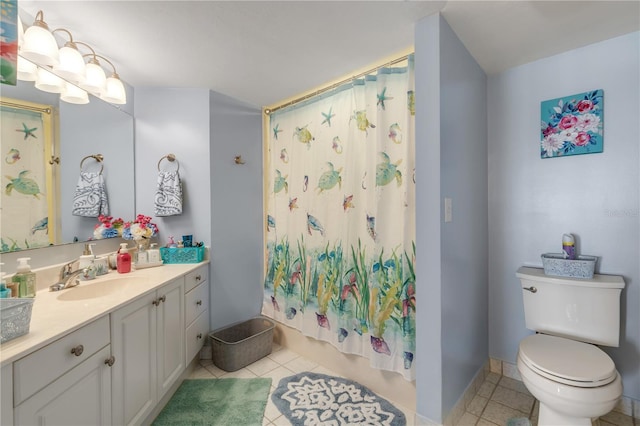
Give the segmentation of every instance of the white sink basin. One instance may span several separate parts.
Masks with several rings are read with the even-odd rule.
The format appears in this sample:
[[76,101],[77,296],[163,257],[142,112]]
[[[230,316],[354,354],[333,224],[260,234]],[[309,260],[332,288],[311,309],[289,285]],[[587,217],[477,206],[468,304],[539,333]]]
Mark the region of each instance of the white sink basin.
[[57,299],[63,301],[76,301],[97,298],[112,295],[121,292],[126,292],[128,286],[148,281],[141,277],[119,277],[115,278],[108,278],[103,280],[91,281],[80,281],[80,285],[63,290]]

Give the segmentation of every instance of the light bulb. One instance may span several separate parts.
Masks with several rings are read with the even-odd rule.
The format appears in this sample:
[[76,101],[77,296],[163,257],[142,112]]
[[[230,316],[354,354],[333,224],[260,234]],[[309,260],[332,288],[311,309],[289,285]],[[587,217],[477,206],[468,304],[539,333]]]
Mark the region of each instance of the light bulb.
[[39,67],[37,71],[37,76],[35,82],[35,87],[40,90],[51,93],[61,93],[64,88],[64,81],[60,78],[48,71],[43,68]]
[[80,87],[91,93],[95,94],[99,96],[105,91],[106,81],[106,76],[104,71],[99,64],[97,60],[91,59],[87,64],[85,68],[86,76],[85,81],[79,85]]
[[106,90],[100,97],[104,100],[110,103],[117,104],[126,104],[126,92],[123,84],[118,75],[114,73],[113,75],[106,79]]
[[21,56],[18,56],[17,64],[18,66],[17,74],[17,78],[22,81],[35,81],[37,77],[37,66],[33,63],[29,61]]
[[70,83],[66,83],[63,91],[61,94],[60,99],[63,101],[74,104],[85,104],[89,103],[88,93],[84,90]]
[[30,60],[39,65],[45,65],[52,66],[57,64],[59,60],[58,46],[52,33],[48,30],[48,26],[43,20],[41,11],[37,13],[35,23],[25,31],[24,36],[23,43],[21,47],[21,53],[25,58]]
[[68,41],[59,51],[59,64],[53,67],[53,69],[57,75],[75,84],[84,82],[85,78],[85,64],[81,53],[77,49],[74,43]]

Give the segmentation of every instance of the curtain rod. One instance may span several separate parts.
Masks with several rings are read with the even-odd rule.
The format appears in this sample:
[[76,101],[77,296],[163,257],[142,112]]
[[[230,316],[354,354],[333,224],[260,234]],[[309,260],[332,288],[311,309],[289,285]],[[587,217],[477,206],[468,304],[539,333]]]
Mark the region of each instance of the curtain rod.
[[408,59],[413,53],[403,56],[376,67],[360,73],[354,76],[345,79],[326,87],[313,92],[272,108],[267,108],[263,111],[267,116],[281,109],[309,99],[336,88],[344,84],[365,76],[370,74],[382,68],[391,66],[404,61]]
[[2,100],[0,100],[0,106],[4,106],[17,109],[29,110],[42,113],[51,114],[52,111],[50,107],[42,108],[36,107],[14,103]]

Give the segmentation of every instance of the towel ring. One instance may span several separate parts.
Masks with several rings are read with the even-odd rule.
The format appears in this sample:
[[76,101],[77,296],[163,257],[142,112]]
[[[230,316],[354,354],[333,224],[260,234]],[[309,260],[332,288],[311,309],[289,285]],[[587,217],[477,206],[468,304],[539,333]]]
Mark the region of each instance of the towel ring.
[[81,172],[83,169],[83,165],[86,160],[90,158],[93,158],[96,162],[101,163],[100,175],[101,174],[102,174],[104,167],[104,163],[103,165],[104,158],[102,154],[96,154],[92,155],[89,155],[85,157],[81,160],[80,167]]
[[177,166],[177,170],[175,171],[179,171],[180,166],[179,163],[174,154],[169,154],[160,158],[157,165],[158,171],[160,171],[160,165],[163,160],[166,159],[170,162],[175,162]]

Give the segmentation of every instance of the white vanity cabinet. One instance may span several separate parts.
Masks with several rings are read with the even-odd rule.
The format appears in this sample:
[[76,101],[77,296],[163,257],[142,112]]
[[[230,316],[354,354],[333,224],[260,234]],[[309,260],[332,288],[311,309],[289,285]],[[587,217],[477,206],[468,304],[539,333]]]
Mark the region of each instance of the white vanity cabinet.
[[184,346],[185,325],[184,308],[184,277],[180,277],[159,288],[155,292],[139,298],[119,309],[111,313],[111,337],[113,354],[118,361],[112,371],[112,386],[113,424],[122,425],[139,424],[146,418],[165,393],[186,368]]
[[108,315],[97,320],[42,348],[13,363],[14,382],[13,399],[15,407],[13,415],[15,425],[39,424],[66,425],[111,425],[111,369],[115,361],[111,354],[109,342],[109,324]]
[[1,368],[0,373],[0,425],[13,425],[13,379],[12,364],[7,364]]
[[208,264],[188,273],[185,277],[185,321],[186,331],[185,335],[186,341],[186,363],[189,364],[198,353],[207,339],[209,328],[209,294],[208,271]]

